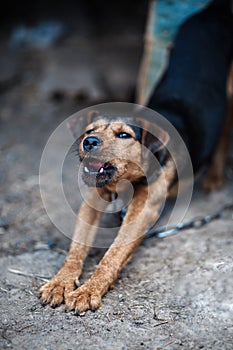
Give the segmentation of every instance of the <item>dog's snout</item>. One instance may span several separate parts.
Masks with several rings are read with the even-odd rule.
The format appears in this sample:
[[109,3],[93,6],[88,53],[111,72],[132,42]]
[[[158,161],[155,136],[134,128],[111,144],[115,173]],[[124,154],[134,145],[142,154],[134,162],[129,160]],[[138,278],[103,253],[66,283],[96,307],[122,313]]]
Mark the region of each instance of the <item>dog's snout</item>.
[[86,138],[83,142],[83,147],[86,152],[91,152],[89,151],[94,150],[98,149],[98,148],[102,142],[98,137],[92,136],[90,136]]

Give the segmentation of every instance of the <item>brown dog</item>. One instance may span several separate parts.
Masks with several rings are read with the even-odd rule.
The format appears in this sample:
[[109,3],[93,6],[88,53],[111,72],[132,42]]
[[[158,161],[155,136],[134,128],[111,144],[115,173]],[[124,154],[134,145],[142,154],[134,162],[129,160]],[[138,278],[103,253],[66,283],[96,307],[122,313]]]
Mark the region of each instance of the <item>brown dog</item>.
[[[113,284],[121,270],[130,258],[142,239],[144,234],[156,220],[162,203],[166,198],[175,196],[177,192],[177,170],[179,159],[184,168],[187,165],[183,149],[161,128],[144,120],[125,118],[110,118],[92,110],[84,120],[87,125],[80,138],[81,121],[71,120],[68,126],[74,136],[77,140],[75,144],[78,150],[81,166],[82,176],[85,183],[91,187],[88,198],[83,202],[77,217],[77,221],[72,243],[67,257],[64,262],[62,267],[55,277],[40,289],[42,302],[55,307],[64,302],[68,310],[75,310],[77,315],[89,309],[94,310],[100,307],[102,297]],[[127,212],[116,238],[100,262],[91,278],[83,285],[77,289],[84,261],[95,237],[101,215],[116,192],[125,192],[129,183],[133,185],[134,190],[133,197],[128,207]],[[157,162],[153,162],[153,156],[157,158]]]
[[[64,301],[68,310],[74,309],[77,314],[90,309],[94,310],[100,306],[102,297],[112,285],[123,267],[127,262],[140,242],[144,234],[156,220],[161,203],[167,195],[168,190],[176,175],[176,168],[165,147],[169,140],[168,134],[159,127],[150,125],[146,121],[140,122],[141,127],[134,125],[126,118],[119,118],[111,120],[107,117],[99,116],[97,112],[92,112],[86,119],[93,119],[82,136],[78,138],[77,143],[80,159],[82,163],[83,180],[89,186],[94,187],[90,192],[89,197],[82,205],[78,214],[76,227],[69,253],[61,269],[54,278],[40,289],[42,302],[51,304],[54,308]],[[126,180],[121,188],[117,188],[118,192],[126,190],[127,182],[133,184],[134,194],[118,234],[116,238],[97,267],[95,272],[87,282],[76,290],[78,279],[82,270],[83,262],[94,239],[101,214],[112,197],[111,194],[116,192],[116,187],[120,180]],[[149,153],[156,156],[159,163],[164,165],[156,173],[155,179],[149,181],[151,164]],[[77,138],[79,127],[75,122],[69,125],[72,132]],[[154,128],[153,134],[147,131],[148,127]]]
[[[173,131],[168,133],[158,126],[150,125],[144,120],[135,124],[129,118],[111,118],[91,113],[88,118],[92,119],[85,132],[78,140],[79,155],[82,162],[83,178],[86,183],[94,188],[82,205],[78,215],[74,237],[69,253],[57,275],[40,289],[42,302],[56,306],[64,302],[69,310],[73,309],[78,313],[90,309],[94,310],[100,306],[102,297],[112,285],[140,242],[144,234],[156,220],[161,204],[168,195],[175,194],[178,174],[177,159],[185,171],[185,157],[175,140]],[[227,144],[226,138],[233,115],[231,88],[228,95],[231,102],[227,111],[226,85],[233,54],[233,25],[230,1],[214,1],[203,11],[191,17],[181,26],[172,50],[168,66],[150,99],[148,106],[162,115],[176,128],[182,137],[190,153],[195,172],[208,163],[216,148],[216,154],[213,158],[213,165],[205,185],[209,190],[221,186]],[[94,239],[100,217],[111,198],[113,193],[127,190],[127,185],[122,185],[122,179],[124,184],[130,182],[134,188],[134,193],[117,237],[100,262],[91,278],[79,288],[74,290],[82,270],[83,262]],[[69,126],[77,139],[80,130],[74,122]],[[230,74],[228,87],[232,87],[233,78]],[[156,167],[152,155],[158,160],[160,167]],[[222,124],[227,113],[226,126]],[[222,128],[221,141],[217,141]]]

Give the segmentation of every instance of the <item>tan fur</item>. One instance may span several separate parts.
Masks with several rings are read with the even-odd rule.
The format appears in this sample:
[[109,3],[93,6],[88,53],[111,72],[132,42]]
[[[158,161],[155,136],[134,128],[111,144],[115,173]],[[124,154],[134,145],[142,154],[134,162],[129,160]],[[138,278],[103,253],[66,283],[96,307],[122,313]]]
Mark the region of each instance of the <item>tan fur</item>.
[[[166,164],[161,170],[155,181],[148,185],[140,181],[146,174],[149,166],[147,146],[144,150],[139,142],[135,140],[133,129],[122,120],[109,123],[108,119],[102,118],[92,121],[98,115],[98,111],[91,111],[86,118],[82,118],[78,121],[72,119],[68,126],[77,139],[81,130],[85,131],[80,140],[79,149],[80,160],[85,160],[89,155],[84,152],[83,145],[86,130],[94,129],[94,135],[98,136],[103,142],[99,151],[95,152],[95,157],[101,160],[110,162],[117,170],[110,182],[103,187],[90,191],[88,200],[83,203],[78,214],[73,240],[67,257],[60,270],[53,279],[40,288],[42,302],[55,307],[64,302],[68,310],[75,310],[77,314],[90,309],[95,310],[101,306],[101,300],[103,296],[113,284],[121,270],[131,257],[141,240],[144,234],[151,225],[157,219],[160,206],[165,198],[175,196],[178,188],[177,184],[171,187],[176,174],[175,165],[171,159],[167,160]],[[101,214],[111,197],[111,192],[116,192],[116,187],[123,178],[134,184],[134,194],[118,234],[114,241],[100,262],[91,278],[83,285],[75,290],[79,283],[79,277],[82,271],[83,263],[94,240]],[[224,125],[208,175],[204,183],[204,187],[209,190],[216,189],[222,185],[225,159],[230,127],[233,119],[233,64],[232,66],[228,82],[228,92],[229,102],[226,121]],[[154,132],[160,135],[162,148],[169,140],[168,134],[154,125]],[[132,138],[125,140],[117,139],[116,134],[122,131],[132,134]],[[142,142],[146,143],[147,131],[152,127],[144,120]],[[102,207],[95,208],[100,203],[99,196],[103,198]],[[125,191],[124,184],[122,188],[118,186],[118,191]]]
[[[133,135],[132,129],[123,122],[115,122],[110,125],[106,124],[106,120],[100,120],[94,124],[90,124],[87,129],[91,129],[95,126],[95,134],[103,141],[103,145],[100,151],[95,153],[95,157],[106,160],[111,160],[111,165],[118,165],[118,170],[113,182],[116,183],[120,179],[127,179],[130,181],[135,181],[140,178],[144,175],[141,168],[141,148],[139,143],[136,143],[134,139],[123,140],[115,138],[115,134],[124,131],[128,133]],[[85,154],[82,148],[82,142],[81,144],[81,149],[80,153],[81,159],[85,157]]]
[[[101,300],[103,296],[113,284],[121,270],[130,258],[140,242],[144,234],[155,221],[161,204],[168,194],[168,189],[175,176],[176,170],[172,159],[168,160],[155,181],[149,186],[138,180],[145,176],[148,167],[148,163],[141,145],[134,137],[134,132],[127,124],[122,121],[106,124],[106,120],[101,119],[89,125],[85,130],[95,129],[94,133],[103,141],[100,151],[95,152],[95,157],[111,161],[111,165],[117,165],[117,170],[110,183],[96,191],[91,189],[88,202],[93,204],[91,208],[85,201],[82,205],[78,214],[76,227],[69,253],[57,275],[40,289],[41,301],[54,307],[64,302],[68,310],[75,310],[77,314],[90,309],[94,310],[101,306]],[[101,213],[95,209],[95,203],[99,202],[98,194],[106,201],[100,211],[104,211],[104,206],[111,197],[111,192],[115,192],[118,180],[126,179],[134,184],[134,194],[118,234],[114,241],[100,262],[91,278],[83,285],[75,290],[75,287],[78,283],[78,279],[82,271],[83,262],[94,239]],[[115,136],[120,130],[132,134],[132,138],[121,140]],[[84,133],[79,146],[81,160],[88,156],[83,150]],[[168,140],[166,133],[161,131],[161,139],[165,144]]]

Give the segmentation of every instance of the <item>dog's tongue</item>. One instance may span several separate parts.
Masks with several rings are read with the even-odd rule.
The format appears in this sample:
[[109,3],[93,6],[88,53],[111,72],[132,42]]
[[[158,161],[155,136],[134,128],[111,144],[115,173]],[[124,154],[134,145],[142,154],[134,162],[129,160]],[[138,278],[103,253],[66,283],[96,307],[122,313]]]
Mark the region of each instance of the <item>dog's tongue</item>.
[[97,171],[101,168],[104,168],[104,164],[99,161],[93,161],[89,163],[89,166]]

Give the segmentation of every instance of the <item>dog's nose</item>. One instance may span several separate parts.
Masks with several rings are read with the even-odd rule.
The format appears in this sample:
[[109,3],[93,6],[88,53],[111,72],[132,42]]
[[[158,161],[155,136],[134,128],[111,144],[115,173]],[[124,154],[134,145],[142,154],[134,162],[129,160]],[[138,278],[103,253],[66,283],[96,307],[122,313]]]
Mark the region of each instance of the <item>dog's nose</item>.
[[92,150],[97,150],[99,146],[102,142],[99,138],[94,136],[89,136],[91,137],[87,137],[83,142],[83,147],[86,152],[90,152]]

